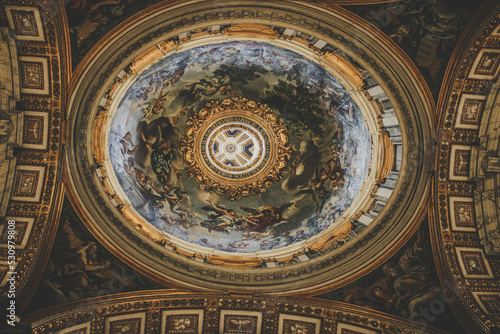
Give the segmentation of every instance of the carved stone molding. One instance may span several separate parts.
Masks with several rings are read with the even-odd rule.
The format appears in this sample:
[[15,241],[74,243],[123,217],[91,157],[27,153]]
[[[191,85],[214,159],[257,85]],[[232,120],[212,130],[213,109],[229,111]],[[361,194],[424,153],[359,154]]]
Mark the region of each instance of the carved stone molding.
[[[8,27],[8,31],[2,30],[2,62],[0,66],[1,84],[0,128],[6,125],[10,136],[6,151],[0,138],[2,181],[7,169],[5,163],[10,164],[8,181],[5,187],[5,195],[11,191],[10,196],[4,196],[0,205],[0,216],[16,222],[17,235],[15,239],[16,247],[15,272],[17,309],[21,310],[26,305],[34,291],[41,276],[50,252],[62,203],[63,185],[60,178],[62,165],[61,154],[61,138],[64,131],[62,122],[66,100],[65,88],[69,77],[69,60],[66,53],[69,40],[65,34],[64,6],[56,1],[28,1],[3,1],[0,7],[0,25]],[[0,245],[0,282],[4,282],[9,276],[7,268],[8,248],[4,245]],[[3,161],[4,153],[12,152],[13,144],[17,147],[15,160],[7,153],[7,160]],[[4,112],[11,116],[11,123],[5,124]],[[13,63],[9,72],[5,70],[9,58]],[[2,284],[0,294],[7,295],[7,288]],[[7,220],[0,223],[2,229],[7,228]],[[16,168],[11,165],[15,161]]]
[[474,193],[475,213],[478,232],[487,255],[500,255],[500,147],[500,109],[499,82],[497,81],[490,92],[487,100],[482,111],[483,116],[479,130],[479,137],[480,143],[478,147],[472,147],[471,160],[470,176],[472,180],[476,180],[476,188]]
[[412,323],[403,319],[360,307],[337,302],[327,302],[312,298],[303,298],[299,299],[280,297],[271,299],[239,295],[232,296],[215,294],[191,293],[184,293],[176,291],[157,290],[144,292],[125,293],[107,297],[89,299],[45,310],[25,317],[22,322],[32,326],[34,334],[57,333],[69,333],[78,330],[87,334],[100,333],[112,333],[124,327],[135,328],[134,333],[179,333],[180,328],[187,333],[243,333],[274,333],[283,334],[294,333],[292,328],[305,328],[310,333],[368,333],[372,334],[393,333],[442,333],[441,331],[418,323]]
[[500,45],[497,32],[500,25],[500,8],[496,2],[486,2],[477,13],[462,36],[450,64],[438,104],[438,112],[440,117],[437,152],[437,167],[434,194],[435,206],[431,221],[431,239],[442,284],[453,286],[460,302],[452,305],[457,316],[471,332],[489,332],[489,328],[500,324],[498,309],[500,290],[499,279],[499,258],[491,255],[496,253],[495,245],[498,241],[498,197],[494,188],[498,189],[498,174],[495,166],[498,147],[498,108],[498,78],[500,62]]

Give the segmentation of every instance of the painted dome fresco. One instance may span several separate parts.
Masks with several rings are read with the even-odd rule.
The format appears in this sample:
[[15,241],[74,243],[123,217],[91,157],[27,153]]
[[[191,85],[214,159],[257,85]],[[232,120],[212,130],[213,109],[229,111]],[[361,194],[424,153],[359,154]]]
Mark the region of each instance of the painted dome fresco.
[[[149,224],[169,238],[174,237],[195,245],[232,253],[248,253],[279,249],[303,241],[343,222],[342,216],[358,195],[368,173],[371,155],[371,142],[364,116],[346,88],[326,69],[294,51],[270,44],[253,41],[233,41],[197,46],[165,57],[141,73],[124,93],[112,117],[108,140],[109,156],[114,173],[125,196],[124,200]],[[343,237],[353,236],[354,231],[345,229]]]
[[[423,204],[421,194],[427,190],[422,159],[416,152],[417,142],[428,130],[416,132],[415,127],[426,120],[419,110],[429,110],[418,85],[408,85],[414,74],[398,64],[399,57],[382,43],[375,46],[368,40],[370,32],[344,15],[323,17],[324,28],[299,23],[324,15],[312,7],[280,9],[290,14],[290,24],[278,24],[263,11],[258,24],[220,15],[207,3],[206,9],[183,3],[182,8],[146,13],[144,17],[107,37],[107,43],[86,60],[90,63],[75,83],[70,105],[67,163],[71,197],[86,225],[101,242],[124,261],[155,280],[199,289],[240,290],[257,292],[294,291],[299,280],[304,291],[339,284],[368,270],[380,260],[370,254],[388,254],[384,250],[402,242],[413,227],[405,223],[415,218]],[[206,14],[197,26],[183,27],[183,23],[197,19],[200,9]],[[265,3],[260,3],[258,12],[249,4],[248,15],[258,15]]]

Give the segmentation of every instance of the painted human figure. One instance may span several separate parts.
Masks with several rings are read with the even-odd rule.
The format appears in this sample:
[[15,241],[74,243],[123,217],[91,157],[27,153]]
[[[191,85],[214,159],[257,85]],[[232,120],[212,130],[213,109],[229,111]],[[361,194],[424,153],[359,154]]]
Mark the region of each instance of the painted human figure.
[[419,259],[424,249],[424,243],[423,230],[417,231],[417,238],[412,247],[406,250],[404,254],[400,257],[398,264],[386,263],[382,268],[382,270],[389,280],[389,284],[393,285],[394,294],[387,303],[386,307],[393,312],[404,317],[409,317],[422,305],[426,304],[441,294],[441,289],[436,280],[431,278],[431,272],[429,268],[426,264],[422,264]]
[[310,236],[310,234],[301,229],[300,229],[296,231],[296,233],[294,237],[294,241],[297,242],[305,240],[309,238]]
[[340,152],[333,152],[331,158],[320,171],[319,176],[319,180],[323,183],[328,180],[332,181],[331,188],[336,186],[344,183],[344,177],[345,169],[341,167],[340,156]]
[[172,149],[171,140],[169,139],[166,140],[162,138],[160,130],[156,141],[152,144],[146,141],[144,134],[141,131],[141,135],[145,144],[151,152],[151,164],[153,171],[156,175],[160,183],[164,184],[168,184],[169,180],[169,175],[172,170],[180,179],[180,175],[177,169],[172,164],[175,154],[174,150]]
[[468,258],[466,263],[467,263],[468,266],[467,271],[471,274],[476,275],[480,275],[484,274],[475,258]]

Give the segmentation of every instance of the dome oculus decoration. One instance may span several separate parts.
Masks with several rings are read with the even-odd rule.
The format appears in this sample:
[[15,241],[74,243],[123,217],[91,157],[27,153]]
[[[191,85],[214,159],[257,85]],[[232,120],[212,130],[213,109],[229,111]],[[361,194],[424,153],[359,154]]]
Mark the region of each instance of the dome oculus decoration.
[[244,178],[252,175],[262,169],[262,165],[269,161],[269,152],[270,148],[269,139],[259,126],[245,117],[228,117],[222,119],[211,126],[204,135],[199,148],[201,153],[201,157],[206,157],[207,163],[213,171],[225,178]]
[[181,149],[184,153],[184,166],[187,172],[199,182],[203,190],[214,192],[229,199],[238,199],[242,196],[259,195],[274,182],[278,181],[283,175],[283,171],[292,152],[284,122],[271,112],[267,106],[258,104],[241,97],[236,97],[208,103],[206,107],[188,121],[185,135],[181,140]]

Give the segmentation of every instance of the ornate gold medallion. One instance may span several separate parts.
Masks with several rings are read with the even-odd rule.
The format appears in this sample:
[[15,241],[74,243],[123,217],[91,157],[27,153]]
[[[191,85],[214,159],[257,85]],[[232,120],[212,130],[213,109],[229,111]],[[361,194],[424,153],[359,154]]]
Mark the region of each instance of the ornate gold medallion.
[[229,199],[237,199],[243,196],[258,195],[265,191],[273,182],[277,182],[283,176],[283,171],[291,154],[291,149],[285,123],[280,119],[265,105],[237,96],[221,101],[213,101],[208,104],[188,121],[185,135],[181,140],[181,148],[184,153],[184,162],[185,170],[201,184],[202,189],[226,196]]

